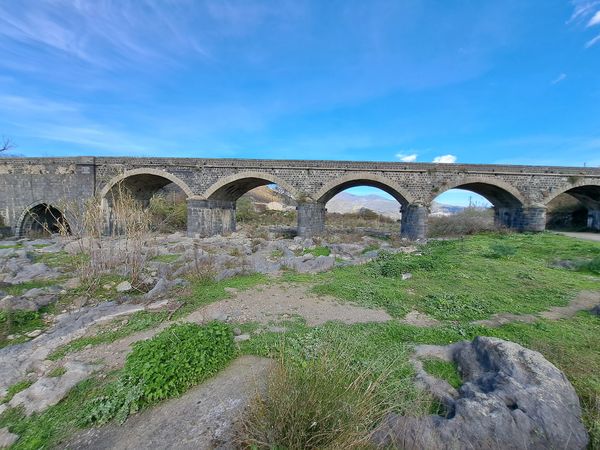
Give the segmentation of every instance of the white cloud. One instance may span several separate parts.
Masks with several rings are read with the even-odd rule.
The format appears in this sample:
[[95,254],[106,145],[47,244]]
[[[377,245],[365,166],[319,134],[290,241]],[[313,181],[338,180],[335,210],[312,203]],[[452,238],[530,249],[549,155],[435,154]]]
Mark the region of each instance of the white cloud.
[[417,158],[418,155],[416,153],[410,154],[397,153],[396,156],[400,161],[405,162],[415,162]]
[[586,48],[590,48],[591,47],[599,42],[600,42],[600,35],[597,35],[597,36],[587,42],[585,45]]
[[554,85],[557,84],[563,81],[567,78],[567,75],[564,73],[562,73],[550,83]]
[[587,26],[588,27],[594,26],[600,24],[600,11],[597,11],[591,18],[588,23]]
[[435,157],[433,160],[434,163],[445,163],[449,164],[454,163],[457,161],[457,157],[455,155],[447,154],[448,155],[443,155]]

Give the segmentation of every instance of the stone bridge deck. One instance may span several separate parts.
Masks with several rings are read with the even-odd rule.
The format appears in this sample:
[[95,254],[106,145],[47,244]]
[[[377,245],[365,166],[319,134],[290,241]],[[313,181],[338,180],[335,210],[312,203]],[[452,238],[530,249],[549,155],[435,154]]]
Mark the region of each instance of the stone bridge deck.
[[66,202],[82,202],[93,195],[106,199],[107,209],[115,186],[124,186],[142,201],[148,201],[155,192],[170,183],[178,185],[188,198],[188,233],[206,236],[235,230],[235,201],[246,192],[258,186],[275,183],[287,191],[297,201],[298,217],[298,232],[303,235],[317,234],[324,229],[326,203],[339,192],[354,186],[370,186],[380,188],[398,200],[402,215],[401,234],[411,240],[425,237],[428,209],[433,200],[444,191],[455,188],[470,190],[483,196],[494,205],[496,218],[501,225],[519,230],[539,231],[545,229],[547,204],[559,195],[566,193],[578,199],[588,210],[588,227],[600,231],[600,168],[382,162],[174,158],[77,157],[73,158],[0,158],[0,212],[6,224],[19,234],[36,225],[34,219],[51,207],[55,216],[60,213],[60,205]]

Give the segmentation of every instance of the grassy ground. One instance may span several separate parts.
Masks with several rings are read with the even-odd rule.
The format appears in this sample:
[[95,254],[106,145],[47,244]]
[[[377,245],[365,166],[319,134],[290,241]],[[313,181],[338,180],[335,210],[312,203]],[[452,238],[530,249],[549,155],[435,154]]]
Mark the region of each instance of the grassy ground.
[[[591,449],[600,447],[600,319],[584,311],[571,318],[554,321],[540,319],[534,323],[518,323],[492,328],[473,325],[470,321],[487,318],[496,313],[533,313],[566,303],[582,289],[600,290],[600,275],[592,261],[600,256],[600,244],[576,240],[547,233],[536,235],[480,235],[453,241],[432,242],[420,249],[420,255],[385,256],[364,266],[339,268],[331,272],[315,275],[299,275],[288,272],[278,280],[269,280],[263,276],[253,275],[217,282],[195,281],[176,316],[180,317],[206,304],[228,297],[226,287],[245,289],[269,282],[305,282],[314,284],[314,291],[371,307],[383,307],[394,317],[402,317],[408,311],[416,309],[439,319],[442,323],[438,327],[421,328],[392,321],[386,323],[345,325],[331,322],[319,327],[309,327],[300,319],[287,322],[285,334],[263,331],[240,345],[239,353],[279,357],[283,355],[288,363],[302,367],[315,358],[334,349],[344,360],[348,369],[360,373],[367,369],[377,383],[377,398],[385,399],[380,406],[409,414],[426,414],[433,408],[431,399],[416,389],[412,381],[413,371],[408,359],[413,346],[420,343],[445,344],[484,335],[501,337],[539,351],[565,373],[574,386],[582,402],[585,423],[591,435]],[[81,427],[81,407],[91,398],[101,394],[105,381],[99,378],[82,382],[62,403],[39,415],[26,419],[17,411],[9,411],[0,416],[0,427],[6,426],[22,436],[15,448],[41,448],[58,444],[61,438]],[[76,341],[55,357],[89,344],[108,342],[139,330],[154,326],[165,317],[137,313],[125,324],[84,340]],[[454,366],[433,361],[425,364],[429,372],[456,385],[460,383]],[[246,332],[256,328],[257,324],[246,324],[241,328]],[[401,274],[411,272],[413,278],[403,281]]]

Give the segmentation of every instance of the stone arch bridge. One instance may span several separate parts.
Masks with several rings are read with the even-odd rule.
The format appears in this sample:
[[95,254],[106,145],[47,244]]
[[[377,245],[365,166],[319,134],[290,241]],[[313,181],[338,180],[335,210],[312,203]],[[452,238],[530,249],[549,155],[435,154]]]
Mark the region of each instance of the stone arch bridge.
[[[317,234],[324,229],[326,202],[338,193],[353,186],[370,186],[382,189],[397,199],[402,214],[401,235],[409,240],[425,237],[429,206],[440,193],[453,188],[467,189],[485,197],[494,205],[496,221],[504,226],[521,231],[540,231],[545,229],[547,204],[557,196],[565,192],[581,201],[588,211],[588,228],[600,231],[600,168],[451,164],[285,160],[213,159],[98,157],[76,157],[72,158],[0,158],[0,212],[6,225],[16,234],[23,234],[31,224],[31,212],[60,211],[60,204],[69,201],[81,202],[96,195],[106,199],[115,186],[125,186],[142,201],[148,201],[155,192],[170,183],[177,184],[188,198],[188,234],[203,236],[226,233],[235,230],[235,202],[241,195],[258,186],[275,183],[288,192],[297,201],[298,233],[305,236]],[[64,221],[75,220],[65,216]]]

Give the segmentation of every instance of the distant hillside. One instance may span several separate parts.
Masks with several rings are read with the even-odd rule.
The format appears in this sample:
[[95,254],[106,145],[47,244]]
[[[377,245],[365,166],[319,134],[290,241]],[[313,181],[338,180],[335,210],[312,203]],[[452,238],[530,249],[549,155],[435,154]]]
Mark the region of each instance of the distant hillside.
[[[355,213],[365,208],[376,212],[381,215],[395,219],[400,219],[400,205],[395,200],[391,200],[382,196],[374,194],[363,196],[356,195],[346,192],[342,192],[327,203],[327,209],[329,212],[342,213]],[[277,187],[265,186],[261,186],[245,194],[244,197],[251,199],[260,209],[285,210],[293,210],[295,207],[295,203],[291,196],[281,189]],[[449,205],[434,202],[431,209],[432,215],[451,215],[462,211],[465,208],[461,206]]]

